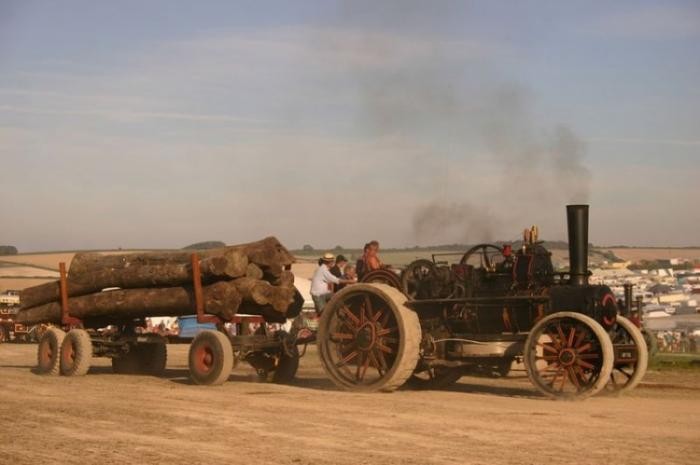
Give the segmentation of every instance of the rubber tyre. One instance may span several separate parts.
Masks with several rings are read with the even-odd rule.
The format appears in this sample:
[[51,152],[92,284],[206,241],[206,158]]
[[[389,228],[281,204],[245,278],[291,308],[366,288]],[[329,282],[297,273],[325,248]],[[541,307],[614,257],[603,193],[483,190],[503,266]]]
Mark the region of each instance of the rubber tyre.
[[233,351],[231,343],[227,336],[218,331],[211,330],[207,330],[199,333],[194,339],[190,346],[188,359],[189,363],[190,375],[194,384],[205,385],[219,385],[224,383],[229,378],[233,365]]
[[66,335],[64,331],[58,328],[50,327],[44,333],[41,338],[37,347],[37,366],[36,371],[38,374],[51,375],[58,375],[60,372],[60,355],[62,343]]
[[[421,329],[419,319],[415,313],[404,305],[407,298],[401,291],[386,284],[369,284],[361,283],[347,287],[336,293],[328,303],[320,319],[317,343],[322,366],[329,377],[337,386],[345,390],[359,392],[393,391],[402,386],[414,371],[419,359],[419,347],[421,339]],[[398,348],[396,357],[389,370],[377,380],[369,384],[358,384],[342,374],[333,359],[333,346],[330,337],[334,315],[345,305],[346,300],[363,294],[372,296],[383,301],[392,312],[398,327]]]
[[9,342],[9,333],[8,329],[4,326],[0,326],[0,343]]
[[139,374],[141,367],[140,356],[138,346],[132,344],[130,351],[118,357],[113,357],[111,361],[113,372],[117,374]]
[[632,341],[637,348],[637,352],[638,358],[631,375],[626,382],[621,384],[612,382],[619,379],[624,381],[626,376],[618,372],[620,371],[614,364],[611,376],[610,381],[606,387],[607,391],[612,393],[619,394],[632,390],[640,383],[646,373],[649,359],[649,353],[645,339],[642,333],[637,326],[628,319],[618,314],[616,322],[631,337]]
[[145,374],[155,376],[162,376],[165,372],[167,361],[167,346],[165,342],[159,342],[157,343],[150,343],[137,346],[139,355],[140,367],[139,371]]
[[[600,324],[591,318],[581,313],[573,312],[558,312],[547,316],[536,323],[529,334],[524,347],[524,361],[528,376],[533,385],[542,393],[551,398],[561,400],[581,400],[594,395],[604,389],[609,380],[614,360],[614,353],[612,343],[608,334]],[[584,391],[573,394],[557,394],[550,391],[535,374],[536,368],[533,364],[531,353],[538,341],[534,340],[539,331],[553,320],[564,318],[572,319],[584,324],[592,331],[599,343],[603,358],[600,371],[592,386]]]
[[82,376],[86,374],[91,366],[92,358],[92,344],[89,333],[82,329],[73,329],[67,333],[61,345],[60,369],[60,373],[65,376]]

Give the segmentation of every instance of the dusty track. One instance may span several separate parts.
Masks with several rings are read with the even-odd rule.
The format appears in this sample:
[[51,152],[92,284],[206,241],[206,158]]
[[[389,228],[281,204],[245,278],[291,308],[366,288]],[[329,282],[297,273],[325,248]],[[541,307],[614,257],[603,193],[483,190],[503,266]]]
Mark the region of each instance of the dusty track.
[[[323,374],[314,352],[303,359],[298,381],[292,386],[257,383],[249,368],[237,368],[228,383],[219,387],[191,386],[187,377],[185,345],[169,346],[168,372],[166,378],[114,375],[107,359],[98,359],[88,375],[82,378],[44,377],[31,373],[35,360],[35,345],[0,345],[0,421],[2,436],[0,464],[64,463],[69,464],[120,464],[124,463],[187,464],[243,463],[248,464],[432,464],[525,464],[565,462],[575,464],[697,464],[700,447],[700,376],[697,371],[648,374],[649,384],[622,398],[598,397],[582,402],[556,402],[540,398],[519,372],[504,380],[465,378],[450,391],[417,392],[401,391],[390,394],[355,394],[337,391]],[[679,387],[665,389],[668,382]]]

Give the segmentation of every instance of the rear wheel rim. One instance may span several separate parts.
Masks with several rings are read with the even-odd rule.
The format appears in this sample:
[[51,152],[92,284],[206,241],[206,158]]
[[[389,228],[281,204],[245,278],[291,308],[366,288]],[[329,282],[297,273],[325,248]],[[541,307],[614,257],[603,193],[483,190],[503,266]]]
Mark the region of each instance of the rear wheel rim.
[[207,344],[203,344],[195,350],[195,356],[194,365],[195,369],[199,374],[204,375],[210,374],[215,364],[215,355],[212,349],[212,347]]
[[39,350],[40,358],[40,368],[45,369],[49,369],[51,366],[54,358],[55,348],[51,346],[53,345],[50,340],[45,340],[40,343],[41,345]]
[[375,295],[364,293],[360,294],[350,294],[333,308],[326,308],[332,313],[327,321],[328,338],[325,352],[329,359],[328,367],[341,380],[346,384],[369,386],[382,381],[395,367],[400,349],[400,332],[397,318],[391,306]]
[[74,345],[72,341],[67,341],[68,343],[63,344],[61,352],[62,362],[64,367],[69,370],[74,366],[75,362],[75,349]]

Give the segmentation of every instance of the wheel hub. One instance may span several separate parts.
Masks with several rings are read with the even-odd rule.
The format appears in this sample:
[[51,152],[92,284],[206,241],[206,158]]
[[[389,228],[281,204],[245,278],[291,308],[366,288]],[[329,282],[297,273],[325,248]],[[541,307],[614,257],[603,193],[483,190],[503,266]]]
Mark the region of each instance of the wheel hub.
[[571,366],[575,363],[577,356],[576,352],[572,349],[567,348],[563,350],[559,353],[559,361],[562,366],[566,367]]
[[211,350],[207,347],[202,347],[197,351],[196,361],[196,365],[197,370],[203,373],[209,372],[211,370],[213,363],[213,354]]
[[367,351],[371,349],[374,345],[376,340],[376,330],[373,324],[369,323],[366,323],[359,329],[356,335],[356,342],[358,349],[363,351]]

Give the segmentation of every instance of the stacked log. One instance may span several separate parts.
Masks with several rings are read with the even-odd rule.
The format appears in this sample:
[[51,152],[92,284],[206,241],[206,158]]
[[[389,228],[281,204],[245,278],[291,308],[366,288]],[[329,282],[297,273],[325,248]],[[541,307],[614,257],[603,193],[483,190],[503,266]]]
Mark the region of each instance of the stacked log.
[[[72,260],[66,282],[70,315],[79,318],[135,318],[149,316],[178,316],[194,313],[195,303],[192,287],[193,280],[191,254],[184,252],[160,252],[105,255],[93,253],[78,253]],[[301,307],[290,269],[294,258],[275,237],[268,237],[261,241],[199,252],[199,264],[203,286],[204,307],[206,312],[228,321],[240,310],[246,313],[258,314],[275,321],[284,320],[288,313],[297,313]],[[25,289],[21,294],[22,309],[17,316],[17,322],[28,324],[43,322],[57,323],[61,321],[60,286],[58,281]],[[108,288],[120,288],[115,290],[102,291]]]

